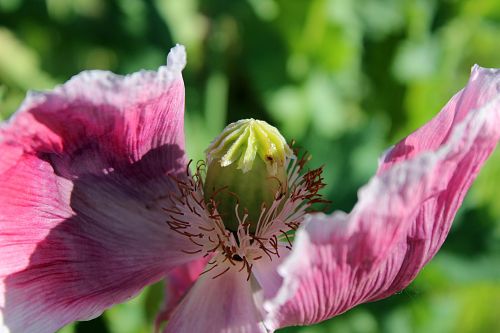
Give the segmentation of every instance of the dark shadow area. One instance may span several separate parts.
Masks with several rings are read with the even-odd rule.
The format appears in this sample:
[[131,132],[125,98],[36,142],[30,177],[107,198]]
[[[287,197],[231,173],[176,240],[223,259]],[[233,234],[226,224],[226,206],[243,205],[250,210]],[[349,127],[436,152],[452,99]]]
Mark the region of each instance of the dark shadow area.
[[104,333],[108,333],[110,332],[103,317],[101,316],[100,316],[95,319],[90,321],[84,321],[80,322],[76,325],[75,332],[78,333],[93,332]]
[[493,251],[494,238],[492,237],[495,233],[495,224],[493,219],[485,208],[474,208],[464,211],[461,221],[456,222],[448,238],[443,247],[443,251],[459,254],[461,257],[470,259],[479,258]]

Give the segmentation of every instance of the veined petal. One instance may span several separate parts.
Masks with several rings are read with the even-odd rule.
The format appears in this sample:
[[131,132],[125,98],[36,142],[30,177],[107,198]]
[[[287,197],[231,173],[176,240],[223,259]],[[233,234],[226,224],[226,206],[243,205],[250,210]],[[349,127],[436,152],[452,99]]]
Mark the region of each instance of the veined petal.
[[173,311],[193,285],[205,268],[209,259],[205,258],[202,258],[197,260],[196,260],[175,268],[170,271],[165,278],[165,295],[164,306],[158,315],[155,322],[155,331],[159,332],[160,327],[164,322],[168,321]]
[[162,278],[167,270],[194,258],[181,253],[179,249],[190,250],[185,238],[180,238],[167,227],[162,206],[173,186],[168,174],[182,174],[185,170],[183,122],[184,92],[181,71],[185,61],[184,48],[178,46],[170,52],[167,65],[156,72],[141,72],[124,77],[101,71],[84,72],[51,92],[29,95],[15,116],[0,128],[0,147],[3,155],[0,164],[0,292],[0,332],[51,332],[72,321],[93,318],[112,305],[132,297],[146,285]]
[[[386,265],[390,265],[390,262],[401,262],[401,270],[384,293],[377,295],[373,300],[383,298],[406,287],[416,276],[425,264],[431,260],[443,243],[451,227],[451,223],[471,184],[485,161],[495,146],[492,136],[477,142],[485,146],[478,149],[472,149],[460,164],[458,164],[447,190],[424,204],[409,231],[405,242],[398,244],[400,249],[388,258]],[[436,144],[440,144],[450,136],[457,123],[470,115],[473,110],[483,108],[491,108],[488,120],[494,123],[490,126],[495,126],[496,117],[499,113],[500,83],[500,70],[482,68],[476,65],[472,69],[471,77],[467,86],[451,100],[440,114],[444,113],[448,119],[452,119],[450,128],[446,130],[442,129],[441,138],[434,137],[439,131],[437,119],[439,115],[424,127],[416,131],[406,139],[394,146],[393,152],[386,155],[384,162],[379,168],[379,174],[393,165],[429,149],[435,149]],[[399,154],[394,151],[404,151],[399,147],[408,146],[408,141],[414,142],[411,155]],[[421,141],[427,141],[432,146],[418,145]],[[433,138],[431,132],[436,133]]]
[[160,67],[158,71],[141,71],[124,77],[105,71],[85,71],[74,77],[69,81],[49,92],[30,92],[20,108],[7,123],[0,125],[0,140],[7,145],[23,147],[24,151],[34,154],[46,153],[65,160],[74,173],[94,173],[99,174],[113,170],[127,171],[132,163],[141,161],[140,167],[132,170],[134,174],[141,172],[148,179],[170,172],[177,172],[183,169],[185,164],[183,123],[184,101],[184,90],[181,70],[185,61],[185,52],[183,46],[177,46],[171,50],[168,57],[169,65]]
[[330,216],[322,215],[309,215],[309,221],[297,234],[292,253],[278,269],[284,281],[276,297],[266,302],[265,307],[269,312],[266,322],[272,328],[315,323],[342,313],[360,303],[385,297],[407,286],[414,278],[418,272],[432,257],[444,241],[456,212],[477,173],[496,145],[500,137],[500,95],[498,91],[499,75],[497,71],[475,68],[468,86],[461,93],[457,94],[436,118],[396,146],[386,155],[378,173],[360,192],[358,202],[350,214],[337,212]]
[[247,280],[248,274],[244,271],[239,272],[232,269],[214,279],[208,273],[200,277],[173,313],[167,325],[165,332],[170,333],[193,332],[220,333],[263,333],[268,332],[262,322],[262,315],[255,305],[251,285]]

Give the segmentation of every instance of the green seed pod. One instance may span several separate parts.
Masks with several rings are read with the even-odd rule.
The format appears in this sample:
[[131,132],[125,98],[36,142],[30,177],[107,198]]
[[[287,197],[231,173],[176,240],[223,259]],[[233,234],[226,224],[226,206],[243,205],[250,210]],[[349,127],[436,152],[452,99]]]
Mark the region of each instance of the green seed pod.
[[277,196],[287,192],[287,160],[295,156],[283,137],[276,128],[263,121],[251,119],[245,119],[228,125],[223,131],[210,145],[206,151],[207,161],[207,172],[204,184],[204,194],[206,203],[212,200],[216,203],[217,209],[223,220],[225,226],[235,233],[245,214],[249,214],[244,223],[249,223],[250,232],[254,232],[261,212],[262,204],[269,208]]

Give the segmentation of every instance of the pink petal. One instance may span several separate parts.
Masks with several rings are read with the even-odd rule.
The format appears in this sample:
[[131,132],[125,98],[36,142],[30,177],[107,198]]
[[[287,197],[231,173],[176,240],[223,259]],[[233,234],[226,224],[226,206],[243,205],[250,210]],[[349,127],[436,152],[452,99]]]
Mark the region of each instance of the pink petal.
[[413,157],[425,151],[438,149],[448,138],[454,127],[463,120],[466,115],[471,111],[482,107],[500,93],[500,84],[498,81],[498,70],[486,69],[475,65],[472,69],[471,76],[468,85],[453,97],[438,115],[436,115],[433,119],[390,149],[384,156],[379,167],[378,173],[382,172],[390,168],[393,164]]
[[470,83],[460,94],[456,95],[436,118],[396,146],[388,153],[377,175],[360,191],[359,201],[350,214],[337,212],[330,216],[314,215],[309,217],[309,223],[297,233],[292,253],[278,270],[285,280],[276,297],[268,301],[264,306],[269,312],[266,323],[273,328],[315,323],[339,314],[360,303],[388,296],[407,286],[438,250],[447,234],[454,216],[475,176],[496,145],[500,137],[500,116],[499,71],[474,68]]
[[3,155],[0,164],[0,292],[0,332],[52,332],[71,321],[93,318],[112,305],[132,297],[146,285],[162,278],[166,271],[194,257],[180,253],[179,249],[190,250],[185,238],[180,238],[167,227],[162,206],[173,185],[167,174],[182,174],[185,170],[183,127],[184,92],[181,73],[185,58],[184,50],[179,45],[169,53],[168,64],[157,72],[141,72],[125,77],[98,71],[84,72],[51,92],[29,96],[12,120],[0,128],[0,147]]
[[282,276],[278,272],[277,268],[282,264],[284,259],[287,255],[288,249],[282,248],[280,252],[282,256],[271,258],[266,256],[254,262],[252,269],[252,273],[259,285],[262,290],[263,298],[268,299],[274,297],[277,293],[282,284],[283,280]]
[[[73,173],[93,173],[100,174],[104,171],[116,170],[140,173],[147,179],[170,172],[184,171],[185,165],[183,122],[184,100],[184,90],[181,72],[185,59],[184,47],[178,46],[169,53],[168,66],[160,67],[159,72],[143,71],[124,77],[102,71],[87,71],[79,74],[66,83],[47,93],[30,93],[20,108],[8,123],[0,127],[0,140],[12,146],[21,146],[25,151],[36,154],[47,153],[64,160]],[[129,171],[131,163],[142,161]]]
[[165,332],[170,333],[193,332],[218,333],[259,333],[268,332],[262,323],[262,318],[260,312],[255,305],[250,283],[247,280],[247,273],[232,269],[219,276],[214,278],[208,274],[201,276],[173,313],[167,325]]
[[158,315],[155,322],[155,331],[159,331],[161,325],[169,319],[172,313],[175,308],[194,284],[197,279],[206,266],[208,261],[208,258],[202,258],[175,268],[171,270],[165,278],[165,300],[164,307]]

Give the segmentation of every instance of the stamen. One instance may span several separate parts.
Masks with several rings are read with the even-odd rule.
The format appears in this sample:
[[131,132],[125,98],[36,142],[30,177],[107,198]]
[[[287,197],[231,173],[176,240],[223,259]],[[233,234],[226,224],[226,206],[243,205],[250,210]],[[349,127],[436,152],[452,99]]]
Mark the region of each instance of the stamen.
[[201,273],[200,272],[200,276],[209,272],[217,267],[217,266],[215,263],[213,266],[206,270]]
[[232,259],[235,261],[243,261],[243,260],[238,254],[234,254],[236,255],[233,255]]
[[[271,177],[279,182],[279,188],[271,202],[261,202],[259,215],[252,215],[258,221],[251,221],[248,209],[240,209],[238,194],[232,192],[226,187],[215,189],[207,200],[203,192],[203,175],[207,164],[202,161],[196,162],[196,171],[192,176],[187,168],[186,173],[188,177],[178,178],[171,176],[176,185],[176,190],[167,197],[169,205],[162,208],[167,214],[166,224],[181,237],[187,237],[193,247],[180,250],[184,253],[196,256],[211,258],[206,269],[200,274],[213,274],[212,278],[217,278],[234,268],[240,271],[246,269],[249,281],[254,263],[266,256],[270,260],[282,257],[284,252],[292,249],[295,231],[300,227],[306,213],[312,212],[312,205],[329,203],[318,192],[325,186],[322,176],[323,167],[302,173],[311,155],[304,154],[299,158],[288,158],[285,167],[287,172],[285,181]],[[229,230],[224,223],[224,216],[221,216],[217,208],[221,204],[214,199],[222,192],[226,192],[237,199],[234,209],[234,218],[237,223],[237,230]]]
[[201,248],[200,250],[192,251],[184,250],[180,250],[183,252],[187,254],[194,254],[202,252]]
[[218,274],[215,276],[211,278],[214,279],[222,275],[227,272],[230,268],[231,267],[227,267],[224,271],[219,274]]
[[292,244],[288,236],[287,232],[284,231],[280,229],[280,232],[283,234],[287,241],[289,245],[289,246],[291,250]]

